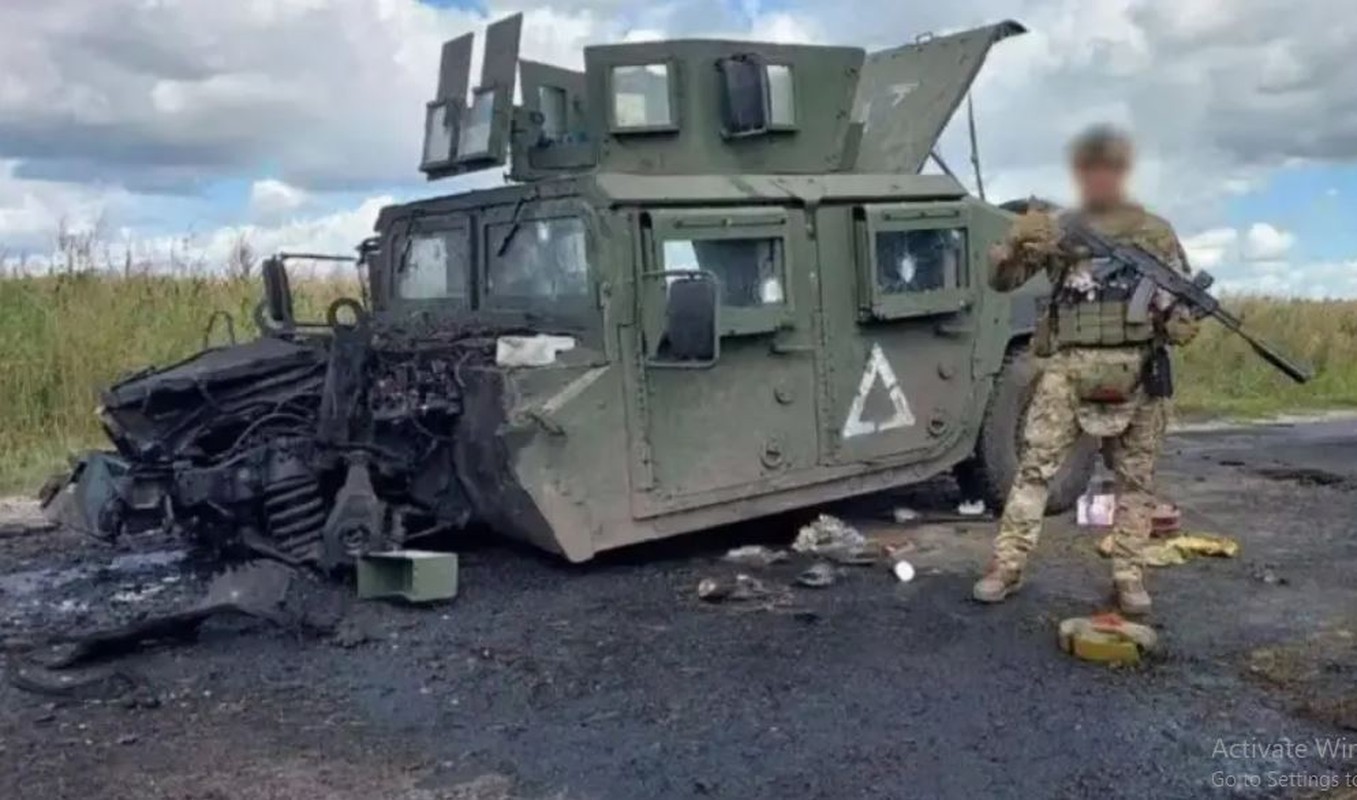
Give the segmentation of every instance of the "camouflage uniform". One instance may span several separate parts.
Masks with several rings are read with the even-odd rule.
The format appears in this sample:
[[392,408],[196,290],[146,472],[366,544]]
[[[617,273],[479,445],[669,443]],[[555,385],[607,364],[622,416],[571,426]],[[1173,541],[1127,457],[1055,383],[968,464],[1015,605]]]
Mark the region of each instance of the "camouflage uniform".
[[[1149,344],[1108,347],[1059,347],[1048,324],[1039,330],[1033,350],[1046,357],[1025,422],[1024,443],[1018,473],[1009,495],[995,545],[995,566],[1011,575],[1019,575],[1037,542],[1047,500],[1048,486],[1082,433],[1102,438],[1117,481],[1118,499],[1114,533],[1113,576],[1116,583],[1141,579],[1140,550],[1151,530],[1153,467],[1160,450],[1168,415],[1168,399],[1149,398],[1138,382],[1122,403],[1081,400],[1080,383],[1093,375],[1124,371],[1139,377],[1148,354]],[[1086,277],[1089,264],[1056,248],[1056,223],[1044,214],[1029,214],[1020,220],[997,256],[992,282],[996,289],[1010,291],[1044,270],[1055,286],[1068,285],[1082,272]],[[1089,224],[1112,239],[1140,244],[1170,264],[1188,270],[1183,250],[1169,223],[1137,207],[1131,205],[1084,217]],[[1174,310],[1155,322],[1160,339],[1183,345],[1195,334],[1196,324],[1187,314]]]

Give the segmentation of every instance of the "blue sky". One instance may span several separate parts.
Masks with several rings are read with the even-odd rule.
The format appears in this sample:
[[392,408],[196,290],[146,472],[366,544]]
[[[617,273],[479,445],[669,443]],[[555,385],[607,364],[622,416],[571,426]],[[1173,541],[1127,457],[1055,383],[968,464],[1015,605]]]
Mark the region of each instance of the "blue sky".
[[[998,46],[975,91],[988,182],[994,198],[1065,192],[1061,147],[1068,136],[1091,121],[1112,121],[1134,130],[1141,146],[1140,194],[1175,223],[1194,257],[1235,290],[1357,296],[1357,62],[1357,23],[1339,0],[1098,0],[957,0],[948,4],[860,0],[850,6],[806,0],[560,0],[468,3],[455,0],[256,0],[246,3],[49,0],[5,4],[0,15],[0,207],[0,258],[50,249],[57,228],[99,226],[103,236],[153,256],[168,245],[195,248],[208,263],[243,236],[260,252],[282,246],[346,250],[365,235],[381,203],[465,189],[467,180],[426,184],[416,169],[423,105],[434,89],[439,43],[508,12],[526,11],[523,56],[576,67],[588,43],[663,36],[721,36],[885,47],[937,32],[1016,17],[1032,32]],[[965,139],[951,129],[941,145],[952,163],[965,163]]]

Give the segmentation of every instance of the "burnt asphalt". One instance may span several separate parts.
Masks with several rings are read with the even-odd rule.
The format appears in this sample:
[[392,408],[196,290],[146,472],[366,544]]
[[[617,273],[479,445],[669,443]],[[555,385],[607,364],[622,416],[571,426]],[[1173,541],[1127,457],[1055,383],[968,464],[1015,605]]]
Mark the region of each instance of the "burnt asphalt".
[[[876,512],[901,504],[925,511],[955,503],[944,485],[836,509],[865,529],[908,543],[920,576],[901,586],[882,568],[852,568],[829,589],[793,589],[776,605],[701,603],[693,591],[701,578],[735,573],[719,556],[735,543],[791,541],[797,520],[780,519],[570,566],[519,548],[479,545],[463,553],[461,597],[432,610],[348,602],[344,594],[316,588],[313,627],[299,632],[234,620],[210,625],[196,643],[150,650],[102,666],[90,686],[58,696],[0,684],[0,798],[378,798],[382,800],[600,798],[1079,798],[1344,796],[1314,792],[1319,780],[1357,775],[1357,764],[1318,754],[1213,756],[1218,744],[1357,740],[1357,422],[1330,422],[1182,434],[1172,437],[1158,477],[1163,495],[1184,507],[1184,529],[1234,536],[1243,545],[1239,558],[1199,560],[1150,575],[1166,654],[1143,668],[1115,670],[1075,661],[1054,646],[1057,621],[1107,607],[1107,564],[1092,552],[1097,536],[1053,519],[1027,587],[1010,604],[986,609],[967,601],[970,583],[983,561],[994,525],[945,523],[903,530]],[[202,587],[184,564],[161,558],[122,560],[116,570],[90,570],[115,555],[68,532],[8,532],[0,538],[0,619],[11,677],[43,635],[160,611],[183,603]],[[803,562],[747,571],[777,587],[787,586]]]

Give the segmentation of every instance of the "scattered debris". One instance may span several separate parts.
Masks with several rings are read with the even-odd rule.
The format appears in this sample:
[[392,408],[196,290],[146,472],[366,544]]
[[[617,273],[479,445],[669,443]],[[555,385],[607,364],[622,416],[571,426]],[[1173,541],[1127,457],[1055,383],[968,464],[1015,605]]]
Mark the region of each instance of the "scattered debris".
[[792,546],[796,552],[821,556],[841,564],[856,565],[870,565],[879,562],[879,554],[858,530],[835,517],[822,513],[815,521],[801,528]]
[[1152,514],[1152,536],[1163,537],[1178,532],[1181,524],[1181,512],[1176,504],[1166,502],[1157,504]]
[[359,556],[357,564],[357,592],[360,599],[378,599],[397,598],[412,603],[427,603],[454,599],[458,590],[458,556],[452,553],[410,550],[400,550],[381,553],[372,553]]
[[958,505],[957,510],[958,514],[964,517],[977,517],[987,515],[987,507],[983,500],[975,500],[973,501],[964,501]]
[[922,515],[918,512],[912,509],[905,507],[898,507],[893,510],[893,519],[898,524],[911,524],[921,519]]
[[549,366],[555,363],[559,354],[573,350],[577,343],[574,337],[540,334],[531,336],[500,336],[496,341],[496,365],[503,367],[528,367]]
[[1096,493],[1091,490],[1079,497],[1077,502],[1076,519],[1077,524],[1082,527],[1111,527],[1115,522],[1116,494],[1107,492]]
[[1238,542],[1228,537],[1199,533],[1181,535],[1168,540],[1168,544],[1185,553],[1195,555],[1232,558],[1238,555],[1239,547]]
[[1083,660],[1112,664],[1137,664],[1145,654],[1156,650],[1158,643],[1157,633],[1151,628],[1141,624],[1130,622],[1114,612],[1095,616],[1073,618],[1062,621],[1059,626],[1059,641],[1062,649]]
[[715,603],[729,601],[748,601],[772,598],[776,593],[761,581],[746,574],[738,574],[732,579],[704,578],[697,587],[698,597],[705,601]]
[[206,597],[193,608],[138,620],[125,625],[97,630],[66,640],[43,663],[48,669],[65,669],[131,652],[145,645],[162,642],[184,642],[193,640],[204,622],[217,615],[244,615],[279,624],[289,621],[282,608],[293,574],[292,570],[274,562],[256,561],[227,570],[217,577],[209,587]]
[[827,551],[859,550],[866,545],[866,540],[859,531],[841,520],[828,514],[821,514],[811,523],[801,528],[792,546],[793,550],[800,553],[823,553]]
[[868,537],[869,546],[879,549],[888,557],[894,557],[896,554],[915,551],[918,547],[916,539],[919,529],[913,529],[906,531],[896,528],[884,528],[873,531]]
[[784,562],[789,558],[786,551],[774,549],[761,545],[750,545],[736,548],[726,553],[723,560],[743,566],[752,567],[767,567],[773,564]]
[[895,562],[892,570],[897,579],[902,583],[909,583],[914,579],[916,572],[912,564],[904,559],[900,559]]
[[827,588],[837,582],[840,576],[838,569],[828,562],[817,562],[797,576],[796,581],[799,585],[810,588]]
[[[1227,537],[1198,533],[1180,535],[1156,543],[1144,545],[1141,549],[1141,561],[1146,566],[1160,567],[1179,565],[1196,556],[1205,556],[1233,558],[1239,553],[1239,546],[1236,541]],[[1110,534],[1099,541],[1098,552],[1105,557],[1111,557],[1115,546],[1114,535]]]
[[1278,574],[1272,566],[1265,565],[1254,568],[1252,575],[1255,579],[1267,585],[1276,586],[1281,586],[1289,584],[1288,579]]

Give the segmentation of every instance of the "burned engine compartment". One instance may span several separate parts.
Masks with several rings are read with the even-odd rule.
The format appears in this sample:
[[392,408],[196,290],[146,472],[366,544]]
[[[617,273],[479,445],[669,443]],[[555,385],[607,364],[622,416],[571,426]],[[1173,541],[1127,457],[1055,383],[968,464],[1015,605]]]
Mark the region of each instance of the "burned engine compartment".
[[[66,481],[45,488],[43,501],[64,522],[106,540],[148,529],[166,530],[220,558],[259,556],[330,571],[350,564],[362,553],[398,548],[413,539],[467,526],[479,516],[467,480],[508,481],[497,436],[503,373],[495,367],[495,337],[508,331],[472,330],[434,323],[378,324],[359,313],[356,323],[278,328],[251,342],[209,349],[167,368],[146,370],[121,380],[103,392],[99,418],[115,450],[85,454]],[[477,398],[475,415],[467,415],[468,398]]]

